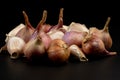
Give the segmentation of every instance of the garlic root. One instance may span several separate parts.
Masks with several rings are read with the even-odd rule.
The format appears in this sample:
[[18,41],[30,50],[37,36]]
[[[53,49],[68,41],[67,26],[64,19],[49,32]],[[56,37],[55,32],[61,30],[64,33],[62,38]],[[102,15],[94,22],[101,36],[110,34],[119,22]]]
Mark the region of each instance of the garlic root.
[[7,48],[6,44],[0,48],[0,53],[5,50],[7,50]]

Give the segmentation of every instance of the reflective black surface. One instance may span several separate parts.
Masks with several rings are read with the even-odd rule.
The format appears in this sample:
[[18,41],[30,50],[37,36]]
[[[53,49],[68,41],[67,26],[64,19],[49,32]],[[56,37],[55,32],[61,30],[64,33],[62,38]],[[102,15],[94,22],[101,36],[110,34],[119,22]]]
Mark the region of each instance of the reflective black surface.
[[[119,24],[119,20],[120,16],[118,11],[119,9],[118,3],[116,2],[108,3],[110,4],[103,2],[99,2],[99,1],[94,3],[86,1],[79,2],[75,0],[73,1],[58,0],[58,1],[41,0],[27,1],[22,1],[7,2],[9,3],[6,7],[6,1],[4,0],[4,1],[0,3],[0,10],[1,8],[0,19],[0,47],[4,45],[5,43],[5,34],[9,32],[10,30],[16,26],[21,23],[24,23],[24,19],[22,13],[23,10],[25,10],[29,17],[31,23],[35,28],[41,18],[42,14],[42,12],[44,9],[48,10],[48,16],[47,21],[46,23],[54,25],[55,24],[57,24],[59,14],[59,10],[62,6],[64,9],[64,24],[68,25],[73,21],[81,23],[86,24],[87,27],[95,26],[99,28],[103,27],[108,16],[112,17],[111,18],[110,26],[109,30],[112,38],[113,40],[113,45],[111,49],[111,51],[115,51],[119,54],[115,56],[105,57],[106,58],[93,59],[87,62],[81,62],[73,60],[74,61],[70,60],[67,64],[61,65],[55,65],[49,62],[36,60],[31,62],[29,62],[22,58],[15,60],[10,59],[9,54],[5,51],[3,51],[0,55],[0,80],[44,80],[48,79],[53,80],[119,80],[120,78],[120,50],[120,45],[119,40],[120,42],[119,35],[119,29],[120,25]],[[1,5],[2,3],[4,6]],[[90,3],[88,4],[85,3]]]

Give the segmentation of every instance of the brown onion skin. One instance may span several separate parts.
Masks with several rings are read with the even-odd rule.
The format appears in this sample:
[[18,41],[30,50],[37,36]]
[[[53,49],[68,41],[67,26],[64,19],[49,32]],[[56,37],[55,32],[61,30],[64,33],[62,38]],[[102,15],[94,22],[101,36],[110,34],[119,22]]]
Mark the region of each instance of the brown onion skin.
[[68,61],[70,55],[70,51],[66,43],[60,39],[56,39],[52,40],[52,41],[47,52],[48,53],[48,57],[52,62],[59,63],[63,63]]

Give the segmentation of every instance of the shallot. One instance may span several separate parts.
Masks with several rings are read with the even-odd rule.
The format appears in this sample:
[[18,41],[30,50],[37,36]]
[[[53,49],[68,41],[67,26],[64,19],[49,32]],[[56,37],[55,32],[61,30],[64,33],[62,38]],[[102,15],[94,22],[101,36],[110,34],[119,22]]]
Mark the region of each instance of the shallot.
[[103,42],[105,46],[105,47],[107,50],[111,48],[112,44],[112,39],[110,34],[109,31],[108,27],[110,26],[108,26],[111,18],[109,16],[108,18],[105,25],[103,29],[99,30],[98,28],[94,27],[92,27],[89,29],[91,34],[98,36]]
[[21,38],[27,43],[29,40],[35,29],[34,30],[34,26],[33,28],[29,21],[27,14],[26,14],[24,10],[23,13],[25,21],[25,26],[27,27],[25,27],[20,30],[19,31],[16,35],[17,36]]
[[103,42],[98,36],[92,34],[88,34],[84,40],[83,40],[82,44],[82,48],[83,52],[87,55],[97,55],[101,56],[102,55],[116,55],[116,52],[111,52],[107,51]]
[[34,56],[43,56],[45,53],[45,48],[48,48],[48,46],[50,42],[50,38],[47,36],[46,35],[48,34],[43,33],[45,32],[41,30],[43,26],[41,26],[45,23],[47,15],[47,11],[45,10],[43,11],[43,15],[42,19],[37,26],[30,39],[28,42],[28,44],[27,42],[25,46],[24,47],[24,53],[25,57],[27,57],[29,59]]
[[52,41],[47,52],[48,54],[48,58],[52,61],[56,63],[61,63],[69,61],[68,60],[70,55],[70,51],[68,46],[63,40],[59,39],[56,39],[52,40]]
[[67,63],[71,55],[78,59],[80,61],[85,62],[89,60],[88,57],[93,55],[94,56],[110,56],[118,54],[116,53],[118,52],[113,52],[108,50],[112,47],[113,41],[112,43],[112,38],[109,32],[109,23],[111,18],[109,16],[105,24],[103,29],[99,29],[96,27],[89,27],[89,29],[87,28],[85,24],[83,24],[75,22],[71,22],[70,25],[67,25],[63,24],[63,12],[64,8],[60,8],[58,23],[55,25],[46,24],[47,14],[47,10],[44,10],[42,16],[42,18],[35,28],[32,26],[29,20],[28,16],[25,11],[22,12],[24,17],[25,24],[22,23],[17,26],[13,29],[7,34],[6,33],[5,44],[2,48],[1,46],[0,52],[3,50],[7,50],[10,55],[10,58],[13,59],[17,59],[21,55],[28,59],[38,58],[41,59],[46,58],[54,63]]

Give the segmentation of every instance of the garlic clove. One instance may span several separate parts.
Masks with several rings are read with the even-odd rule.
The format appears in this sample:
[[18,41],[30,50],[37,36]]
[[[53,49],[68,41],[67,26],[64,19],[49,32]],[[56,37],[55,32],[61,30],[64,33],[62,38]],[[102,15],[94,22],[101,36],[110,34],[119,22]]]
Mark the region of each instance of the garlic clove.
[[83,52],[78,46],[73,44],[74,45],[72,45],[69,47],[70,51],[71,54],[79,59],[80,61],[85,62],[83,61],[88,61],[88,60]]
[[16,36],[9,38],[8,42],[7,43],[7,49],[12,59],[15,59],[19,57],[19,55],[23,54],[23,48],[25,44],[24,40],[18,37],[14,37]]

